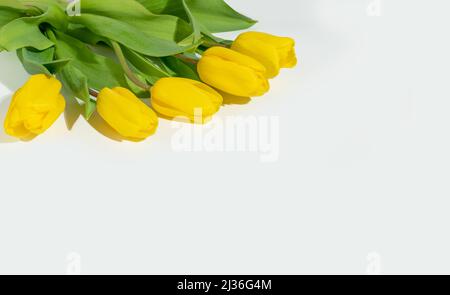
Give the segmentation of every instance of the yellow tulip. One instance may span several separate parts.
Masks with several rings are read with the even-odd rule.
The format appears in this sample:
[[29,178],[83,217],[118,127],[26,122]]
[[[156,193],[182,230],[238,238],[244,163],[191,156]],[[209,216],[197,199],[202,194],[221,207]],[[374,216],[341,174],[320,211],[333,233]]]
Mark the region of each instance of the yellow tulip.
[[222,105],[223,99],[221,95],[217,91],[205,84],[198,81],[183,78],[172,77],[168,78],[163,78],[157,81],[151,90],[152,98],[152,105],[157,112],[162,115],[170,118],[183,117],[189,118],[193,122],[198,122],[202,123],[218,111]]
[[138,98],[128,89],[120,87],[112,88],[103,88],[98,95],[97,100],[97,111],[104,120],[115,130],[122,136],[130,140],[142,140],[155,133],[158,125],[158,118],[154,111]]
[[29,80],[14,94],[4,124],[4,128],[6,133],[12,136],[24,139],[31,138],[43,133],[52,125],[65,109],[65,102],[64,98],[60,93],[62,86],[60,82],[55,77],[41,74],[31,76]]
[[295,51],[295,41],[291,38],[274,36],[266,33],[256,32],[246,32],[239,35],[232,45],[231,49],[250,56],[262,63],[266,68],[267,72],[266,73],[268,78],[272,78],[278,75],[281,68],[290,68],[295,67],[297,63],[297,59]]
[[204,53],[197,66],[200,77],[204,82],[220,90],[233,95],[243,97],[247,97],[260,96],[266,93],[269,89],[269,83],[265,75],[266,70],[263,65],[256,60],[250,57],[235,51],[222,47],[212,47]]

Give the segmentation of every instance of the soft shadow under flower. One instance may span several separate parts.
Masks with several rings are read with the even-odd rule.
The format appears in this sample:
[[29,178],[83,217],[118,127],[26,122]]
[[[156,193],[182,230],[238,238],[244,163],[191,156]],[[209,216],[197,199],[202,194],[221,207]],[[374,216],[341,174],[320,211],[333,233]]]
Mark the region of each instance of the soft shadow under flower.
[[241,105],[248,104],[251,100],[251,98],[249,97],[242,97],[233,95],[228,93],[222,92],[220,92],[223,98],[223,105]]
[[88,121],[88,122],[96,131],[112,140],[120,142],[121,142],[127,139],[123,137],[108,124],[103,119],[97,112],[95,112]]

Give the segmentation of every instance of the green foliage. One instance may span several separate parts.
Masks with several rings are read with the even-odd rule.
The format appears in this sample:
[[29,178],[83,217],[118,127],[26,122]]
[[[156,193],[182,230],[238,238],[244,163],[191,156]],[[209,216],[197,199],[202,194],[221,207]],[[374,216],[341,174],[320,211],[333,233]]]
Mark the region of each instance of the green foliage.
[[6,24],[0,29],[0,47],[1,47],[9,51],[13,51],[25,47],[32,47],[39,50],[44,50],[54,45],[41,31],[41,24],[47,24],[59,30],[65,30],[68,24],[66,15],[62,9],[55,5],[50,5],[45,13],[38,16],[25,17],[17,18]]
[[105,87],[113,87],[122,86],[130,89],[137,95],[148,96],[148,91],[133,84],[125,73],[129,74],[118,61],[111,47],[112,40],[120,44],[127,64],[138,79],[149,84],[153,84],[162,77],[176,76],[199,80],[195,64],[195,51],[215,43],[227,44],[225,40],[215,37],[213,33],[239,30],[251,27],[255,21],[238,13],[222,0],[81,0],[79,16],[66,13],[67,0],[0,0],[0,50],[15,51],[26,70],[31,74],[43,73],[49,75],[56,75],[63,83],[85,106],[85,117],[89,118],[95,110],[95,100],[91,95],[93,90],[98,91]]
[[40,51],[30,48],[22,48],[17,50],[17,54],[24,67],[28,73],[33,74],[37,74],[44,73],[50,75],[57,73],[61,69],[66,66],[70,59],[55,59],[54,56],[55,47],[51,47],[45,50]]

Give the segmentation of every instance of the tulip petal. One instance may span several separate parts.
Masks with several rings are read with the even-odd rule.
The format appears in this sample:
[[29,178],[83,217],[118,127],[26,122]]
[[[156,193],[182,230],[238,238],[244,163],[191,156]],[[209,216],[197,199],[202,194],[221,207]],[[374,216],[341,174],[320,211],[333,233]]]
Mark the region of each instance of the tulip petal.
[[260,32],[246,32],[239,35],[237,39],[233,42],[232,49],[247,55],[251,56],[262,63],[267,69],[267,77],[272,78],[278,75],[280,68],[291,68],[297,66],[297,59],[295,51],[295,42],[292,38],[284,37],[280,37]]
[[41,134],[47,130],[56,120],[64,110],[65,106],[65,102],[64,98],[60,93],[62,86],[60,82],[54,77],[41,74],[31,76],[27,82],[14,94],[4,124],[5,133],[20,138],[26,138]]
[[222,104],[223,100],[222,96],[215,90],[203,83],[189,79],[172,77],[170,78],[162,78],[153,86],[151,91],[152,95],[152,104],[156,111],[162,115],[169,118],[184,117],[188,118],[192,121],[202,121],[216,113]]
[[248,97],[253,96],[260,96],[266,93],[270,88],[268,80],[265,76],[266,70],[264,66],[254,59],[245,55],[229,49],[220,47],[213,47],[206,51],[197,66],[198,71],[201,78],[205,83],[210,85],[217,89],[236,96]]
[[130,90],[120,87],[112,88],[105,88],[101,90],[97,98],[97,110],[101,117],[115,130],[122,136],[131,140],[142,140],[155,133],[158,125],[158,120],[155,112],[133,94]]

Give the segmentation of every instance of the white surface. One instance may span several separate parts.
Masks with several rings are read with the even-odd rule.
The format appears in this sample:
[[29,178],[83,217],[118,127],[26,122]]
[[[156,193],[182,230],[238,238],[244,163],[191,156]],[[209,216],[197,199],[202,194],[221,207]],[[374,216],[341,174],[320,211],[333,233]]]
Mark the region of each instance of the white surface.
[[[276,1],[232,0],[233,7],[261,21],[254,29],[296,37],[301,63],[295,70],[285,70],[273,81],[271,93],[244,106],[227,106],[220,111],[218,119],[233,115],[252,116],[278,116],[280,125],[278,162],[262,163],[258,154],[250,152],[175,152],[170,143],[175,131],[167,121],[163,121],[156,135],[142,143],[116,142],[100,134],[80,118],[69,132],[63,117],[45,134],[30,142],[17,142],[0,132],[0,273],[85,273],[213,274],[386,273],[450,273],[449,205],[450,93],[449,89],[450,47],[448,36],[450,4],[444,0],[280,0]],[[3,121],[11,93],[28,78],[14,55],[1,53],[0,58],[0,116]]]

